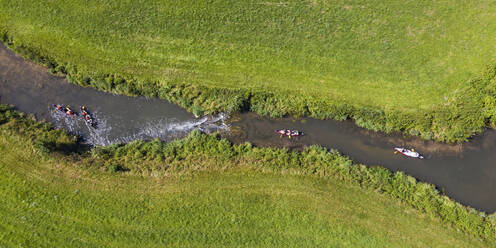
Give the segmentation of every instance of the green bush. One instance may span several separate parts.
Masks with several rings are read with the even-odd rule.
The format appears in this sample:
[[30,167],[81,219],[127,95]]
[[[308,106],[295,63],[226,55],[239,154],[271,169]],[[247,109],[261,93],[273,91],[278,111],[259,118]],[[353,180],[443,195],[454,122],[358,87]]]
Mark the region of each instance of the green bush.
[[203,116],[204,112],[202,108],[199,106],[194,105],[192,108],[192,112],[196,117],[200,117]]
[[34,147],[42,153],[44,154],[48,154],[56,150],[56,143],[45,136],[44,136],[37,139],[36,140],[34,144]]
[[124,171],[126,171],[126,169],[120,165],[118,164],[113,163],[108,166],[108,170],[110,173],[114,173]]

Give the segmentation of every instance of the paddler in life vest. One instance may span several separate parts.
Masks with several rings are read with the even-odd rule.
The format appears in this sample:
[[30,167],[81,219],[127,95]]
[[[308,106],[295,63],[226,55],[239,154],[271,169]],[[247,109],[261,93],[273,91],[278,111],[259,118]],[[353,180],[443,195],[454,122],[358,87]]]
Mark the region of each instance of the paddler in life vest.
[[62,106],[57,104],[58,105],[54,105],[54,107],[58,110],[62,111],[63,107],[62,109]]
[[66,107],[65,110],[66,110],[66,114],[71,115],[75,114],[74,113],[69,107]]
[[88,115],[88,111],[87,113],[86,108],[87,107],[83,106],[81,108],[82,113],[84,116]]

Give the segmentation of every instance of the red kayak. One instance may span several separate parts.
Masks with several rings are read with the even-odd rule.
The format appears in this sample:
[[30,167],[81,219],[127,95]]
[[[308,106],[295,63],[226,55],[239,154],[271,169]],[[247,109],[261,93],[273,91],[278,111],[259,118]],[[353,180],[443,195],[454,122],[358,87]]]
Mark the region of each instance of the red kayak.
[[81,109],[81,113],[83,117],[83,118],[88,125],[94,128],[95,128],[96,125],[93,118],[87,110],[88,109],[84,106],[82,106]]
[[52,106],[56,109],[55,110],[65,113],[67,115],[72,116],[76,116],[77,114],[77,113],[71,110],[70,107],[67,106],[65,107],[61,105],[57,104],[58,105],[54,105]]

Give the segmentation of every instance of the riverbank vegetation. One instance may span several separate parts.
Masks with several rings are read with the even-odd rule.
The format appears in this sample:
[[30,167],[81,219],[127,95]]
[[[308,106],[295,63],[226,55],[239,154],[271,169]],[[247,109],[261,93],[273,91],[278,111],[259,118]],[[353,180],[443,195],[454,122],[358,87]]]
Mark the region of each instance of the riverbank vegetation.
[[12,1],[0,0],[0,37],[11,48],[27,57],[45,65],[53,72],[66,74],[70,81],[102,90],[132,95],[144,95],[168,99],[198,114],[220,111],[249,110],[276,117],[286,115],[341,119],[352,118],[358,125],[377,131],[402,131],[428,139],[452,142],[465,140],[488,125],[496,126],[494,64],[495,46],[492,38],[496,33],[496,3],[490,0],[449,3],[442,1],[411,1],[399,3],[384,1],[224,1],[176,1],[170,0],[138,1],[92,1],[70,0]]
[[216,136],[194,132],[186,138],[169,143],[136,141],[128,144],[89,148],[79,144],[77,138],[14,111],[8,106],[0,105],[0,219],[0,244],[8,246],[44,246],[99,247],[152,246],[156,244],[175,246],[232,246],[249,244],[253,246],[328,246],[332,244],[353,247],[413,246],[484,247],[495,243],[496,221],[494,217],[463,206],[440,194],[432,185],[417,182],[414,178],[399,172],[393,173],[381,167],[366,167],[355,163],[335,151],[313,146],[300,152],[274,148],[257,148],[248,144],[234,145]]

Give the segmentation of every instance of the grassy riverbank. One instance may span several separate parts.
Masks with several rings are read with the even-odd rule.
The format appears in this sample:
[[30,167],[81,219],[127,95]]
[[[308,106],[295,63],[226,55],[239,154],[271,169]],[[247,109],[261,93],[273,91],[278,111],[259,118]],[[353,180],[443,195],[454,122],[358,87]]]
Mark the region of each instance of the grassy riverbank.
[[442,196],[430,185],[420,183],[401,173],[392,173],[384,169],[363,167],[354,163],[334,151],[329,152],[315,146],[300,153],[281,149],[255,148],[247,144],[234,146],[224,140],[194,132],[187,138],[166,144],[159,141],[134,143],[90,149],[79,146],[76,139],[62,131],[52,130],[45,124],[36,122],[0,105],[0,219],[0,246],[30,246],[111,247],[168,245],[173,246],[234,246],[238,245],[265,246],[311,246],[388,247],[392,246],[439,247],[482,247],[494,245],[496,225],[493,217],[464,207]]
[[429,139],[448,141],[460,141],[496,122],[494,82],[494,69],[484,69],[491,64],[496,52],[493,38],[496,33],[496,4],[492,1],[459,1],[452,3],[441,1],[416,1],[397,3],[382,1],[256,1],[231,2],[227,1],[92,1],[70,0],[12,1],[0,0],[0,37],[14,50],[48,66],[54,72],[67,73],[71,81],[103,90],[133,95],[139,94],[166,98],[198,114],[215,111],[250,109],[258,113],[275,116],[288,115],[307,115],[319,118],[354,118],[358,125],[375,130],[389,131],[400,130]]
[[148,177],[141,178],[131,175],[91,172],[77,167],[80,164],[52,159],[40,162],[41,158],[31,151],[20,152],[23,140],[1,136],[0,141],[0,153],[8,155],[0,158],[1,209],[0,242],[1,246],[24,247],[155,247],[159,245],[179,247],[205,246],[226,247],[241,246],[300,247],[304,246],[319,247],[339,246],[344,247],[405,247],[409,246],[424,247],[442,246],[451,247],[483,247],[487,245],[475,238],[450,228],[390,198],[334,180],[323,181],[306,176],[295,176],[252,172],[247,165],[220,173],[209,172],[176,178]]

